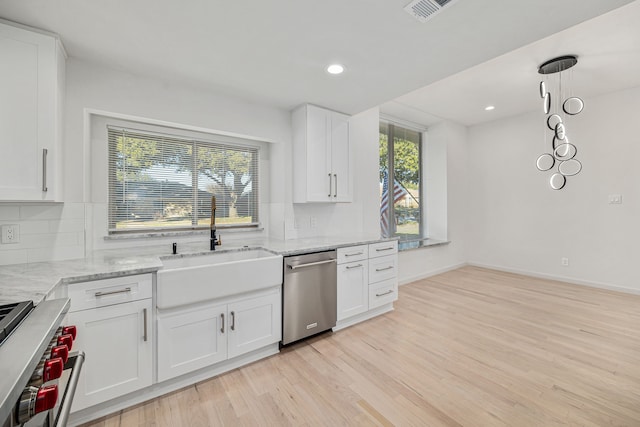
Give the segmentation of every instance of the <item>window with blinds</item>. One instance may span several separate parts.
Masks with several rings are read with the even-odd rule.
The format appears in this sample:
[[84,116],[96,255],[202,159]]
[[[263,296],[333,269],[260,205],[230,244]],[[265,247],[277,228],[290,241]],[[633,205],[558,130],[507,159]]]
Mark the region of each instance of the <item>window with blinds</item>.
[[196,229],[209,227],[211,219],[211,208],[212,196],[216,198],[216,224],[218,228],[258,226],[258,178],[259,150],[255,147],[201,141],[166,135],[108,126],[109,207],[109,232],[114,233],[135,231]]

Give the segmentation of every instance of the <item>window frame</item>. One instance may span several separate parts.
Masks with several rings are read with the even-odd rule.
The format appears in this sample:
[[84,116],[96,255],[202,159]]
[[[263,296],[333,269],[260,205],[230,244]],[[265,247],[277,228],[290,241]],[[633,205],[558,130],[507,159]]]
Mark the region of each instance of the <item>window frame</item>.
[[[113,208],[115,196],[112,188],[111,181],[116,170],[111,160],[111,139],[109,135],[112,129],[126,130],[138,135],[146,135],[152,138],[165,138],[191,145],[192,153],[190,162],[195,166],[197,161],[197,152],[199,147],[209,147],[242,151],[244,149],[253,152],[254,156],[255,167],[250,167],[255,171],[254,184],[251,190],[256,192],[252,205],[255,212],[255,220],[250,223],[220,224],[216,223],[216,229],[230,229],[248,231],[256,231],[261,229],[261,169],[262,147],[259,141],[246,140],[238,137],[187,131],[183,132],[178,128],[159,126],[160,130],[145,129],[146,125],[139,129],[132,125],[139,125],[143,124],[134,122],[126,123],[117,121],[106,123],[107,143],[107,231],[109,236],[117,236],[150,233],[187,233],[200,230],[208,230],[210,225],[198,225],[199,216],[198,199],[198,174],[192,174],[192,185],[193,189],[191,201],[192,210],[191,225],[159,227],[136,227],[121,229],[113,228]],[[175,131],[174,134],[164,130]],[[155,124],[148,127],[156,128]]]
[[[396,127],[415,132],[419,135],[418,148],[419,190],[419,233],[416,237],[399,238],[401,242],[407,242],[423,240],[427,238],[426,235],[427,228],[426,223],[426,210],[423,201],[425,200],[424,195],[424,172],[423,168],[424,142],[424,129],[420,130],[403,124],[398,124],[391,120],[386,120],[381,118],[379,123],[387,125],[387,162],[388,186],[392,188],[395,181],[395,140],[395,131]],[[394,229],[393,233],[389,236],[381,236],[388,238],[399,237],[397,231],[394,203],[392,203],[393,197],[389,197],[390,208],[388,210],[389,215],[388,219],[389,223],[393,225]],[[389,194],[392,194],[392,190],[388,189]],[[379,216],[379,223],[381,218]]]

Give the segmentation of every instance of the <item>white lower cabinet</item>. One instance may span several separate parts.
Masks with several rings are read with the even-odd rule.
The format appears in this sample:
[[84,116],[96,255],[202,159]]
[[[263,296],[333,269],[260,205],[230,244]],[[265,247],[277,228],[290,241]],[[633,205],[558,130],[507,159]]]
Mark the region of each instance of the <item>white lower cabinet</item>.
[[270,294],[228,304],[229,321],[228,348],[228,358],[232,358],[280,341],[281,337],[281,297],[280,288]]
[[[151,275],[131,276],[137,280],[122,278],[68,285],[73,307],[73,295],[79,292],[93,297],[95,308],[72,311],[68,314],[68,323],[77,326],[77,337],[72,350],[81,350],[87,353],[73,402],[72,411],[77,411],[146,387],[152,384],[153,324],[151,320],[152,310],[152,298],[137,299],[129,302],[112,304],[114,298],[125,297],[132,294],[132,280],[146,291],[135,295],[142,296],[151,293]],[[120,289],[114,289],[120,279],[127,284]]]
[[368,310],[368,259],[337,265],[337,320],[339,321],[364,312]]
[[337,323],[334,331],[343,328],[375,316],[392,309],[392,304],[397,298],[397,241],[385,241],[367,245],[339,248],[337,252],[338,265],[337,270]]
[[157,316],[158,340],[158,381],[162,381],[239,356],[280,341],[281,337],[281,292],[279,287],[265,292],[259,292],[239,297],[228,299],[223,302],[214,302],[158,311]]
[[158,337],[158,382],[225,360],[227,356],[227,342],[224,323],[227,310],[226,304],[207,304],[186,308],[173,312],[165,314],[158,313],[157,321]]

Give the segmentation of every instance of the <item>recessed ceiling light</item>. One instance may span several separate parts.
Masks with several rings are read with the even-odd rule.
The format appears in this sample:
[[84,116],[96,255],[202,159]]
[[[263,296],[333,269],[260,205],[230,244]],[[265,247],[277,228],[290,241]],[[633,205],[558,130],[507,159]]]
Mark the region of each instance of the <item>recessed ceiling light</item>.
[[485,107],[486,112],[487,111],[490,111],[495,109],[495,106],[491,105],[489,105]]
[[344,71],[344,67],[342,65],[338,64],[333,64],[327,67],[327,72],[331,74],[340,74]]

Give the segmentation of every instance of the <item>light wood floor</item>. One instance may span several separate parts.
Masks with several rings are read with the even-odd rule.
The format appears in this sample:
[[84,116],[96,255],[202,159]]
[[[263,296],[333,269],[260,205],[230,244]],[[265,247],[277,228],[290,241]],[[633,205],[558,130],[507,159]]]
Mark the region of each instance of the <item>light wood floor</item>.
[[299,425],[322,426],[356,425],[465,426],[640,426],[640,297],[471,267],[467,267],[401,287],[395,311],[351,328],[296,345],[272,357],[102,419],[92,426],[136,426]]

